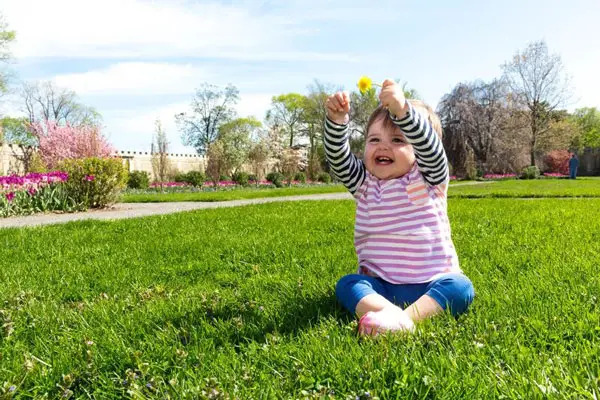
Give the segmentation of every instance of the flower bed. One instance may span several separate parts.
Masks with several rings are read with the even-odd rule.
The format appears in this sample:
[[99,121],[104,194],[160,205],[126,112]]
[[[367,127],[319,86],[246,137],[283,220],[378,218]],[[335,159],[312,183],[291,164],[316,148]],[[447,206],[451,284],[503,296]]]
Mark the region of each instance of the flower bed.
[[508,179],[516,179],[517,177],[517,175],[513,173],[508,173],[510,174],[487,174],[483,175],[483,179],[489,180]]
[[543,173],[543,176],[549,178],[567,178],[570,176],[560,173]]
[[23,215],[53,210],[72,211],[74,206],[69,200],[62,184],[68,180],[68,174],[58,171],[47,173],[31,173],[24,176],[10,175],[12,176],[0,176],[0,216],[3,217],[14,215]]

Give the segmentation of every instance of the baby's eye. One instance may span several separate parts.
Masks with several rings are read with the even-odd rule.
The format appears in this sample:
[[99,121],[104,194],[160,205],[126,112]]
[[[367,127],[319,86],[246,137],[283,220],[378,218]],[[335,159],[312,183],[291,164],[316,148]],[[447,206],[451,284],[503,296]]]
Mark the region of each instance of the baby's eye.
[[378,143],[379,141],[379,139],[377,138],[371,138],[370,140],[369,138],[369,143]]
[[393,143],[406,143],[403,139],[399,138],[394,138],[392,139]]

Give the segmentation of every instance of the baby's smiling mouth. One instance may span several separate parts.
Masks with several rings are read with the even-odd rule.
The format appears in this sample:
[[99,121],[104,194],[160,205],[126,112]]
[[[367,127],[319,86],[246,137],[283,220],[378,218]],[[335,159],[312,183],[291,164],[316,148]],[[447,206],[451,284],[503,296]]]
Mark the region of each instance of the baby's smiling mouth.
[[384,156],[379,156],[375,158],[375,160],[376,164],[387,165],[393,163],[393,161],[391,158]]

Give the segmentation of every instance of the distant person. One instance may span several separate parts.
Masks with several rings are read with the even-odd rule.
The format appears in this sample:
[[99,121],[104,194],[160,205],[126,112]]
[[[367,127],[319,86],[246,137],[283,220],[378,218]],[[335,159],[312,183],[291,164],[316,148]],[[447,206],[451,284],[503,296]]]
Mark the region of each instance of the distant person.
[[413,331],[416,322],[448,310],[455,316],[466,311],[475,295],[472,283],[462,272],[452,240],[447,212],[448,164],[441,139],[442,131],[439,119],[432,109],[423,102],[405,99],[402,87],[390,79],[383,82],[379,97],[381,104],[372,114],[367,125],[367,134],[363,159],[359,159],[349,150],[349,122],[350,98],[348,92],[339,92],[329,97],[326,103],[327,113],[324,139],[327,158],[335,174],[355,197],[357,203],[354,242],[358,258],[358,272],[341,278],[336,285],[336,295],[344,307],[359,318],[359,334],[372,335],[392,331]]
[[579,162],[575,154],[572,154],[572,156],[570,160],[569,161],[569,169],[570,179],[576,179],[577,169],[579,165]]

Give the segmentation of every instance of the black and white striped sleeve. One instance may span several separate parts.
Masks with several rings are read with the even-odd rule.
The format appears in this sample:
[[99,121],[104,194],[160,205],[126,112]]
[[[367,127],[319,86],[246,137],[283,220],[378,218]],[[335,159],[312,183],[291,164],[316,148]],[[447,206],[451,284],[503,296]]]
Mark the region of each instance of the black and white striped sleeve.
[[394,123],[399,126],[406,138],[413,148],[418,167],[426,181],[433,186],[448,182],[449,176],[448,163],[442,142],[437,134],[432,127],[427,118],[423,116],[418,112],[409,103],[409,110],[404,118],[398,120],[392,116]]
[[354,194],[362,184],[365,178],[365,168],[363,162],[356,157],[350,150],[348,139],[348,124],[342,125],[337,124],[327,118],[325,122],[325,134],[323,139],[326,157],[333,172],[337,179],[341,181],[350,192]]

